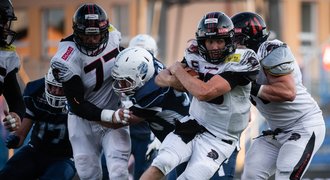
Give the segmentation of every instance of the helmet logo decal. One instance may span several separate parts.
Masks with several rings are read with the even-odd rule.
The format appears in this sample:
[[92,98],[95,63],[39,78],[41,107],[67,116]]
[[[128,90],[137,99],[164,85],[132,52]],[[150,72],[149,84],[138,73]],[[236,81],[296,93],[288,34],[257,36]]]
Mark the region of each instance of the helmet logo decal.
[[[142,78],[143,80],[145,76],[146,75],[148,70],[148,66],[147,63],[143,62],[136,68],[138,69],[140,74]],[[146,57],[145,59],[147,59]]]
[[260,23],[257,18],[254,17],[252,21],[252,18],[251,20],[250,24],[251,22],[252,31],[253,35],[255,35],[259,32],[258,31],[262,30],[262,27]]
[[85,17],[86,20],[98,20],[99,19],[99,15],[97,14],[86,14]]

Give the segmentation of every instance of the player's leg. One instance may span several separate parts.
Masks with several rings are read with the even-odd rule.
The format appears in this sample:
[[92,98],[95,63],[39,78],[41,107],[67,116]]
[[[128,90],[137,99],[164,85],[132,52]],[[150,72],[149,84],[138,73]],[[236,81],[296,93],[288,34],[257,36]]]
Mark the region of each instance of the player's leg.
[[43,174],[39,177],[39,180],[60,180],[58,179],[65,180],[72,180],[75,175],[76,171],[74,164],[74,162],[72,158],[57,158],[53,159],[55,157],[52,157],[51,161],[45,162],[44,166],[46,167]]
[[126,126],[121,128],[115,129],[108,129],[102,139],[102,145],[105,157],[110,180],[115,179],[128,179],[129,175],[128,170],[128,163],[129,157],[131,150],[131,143],[128,126]]
[[234,178],[236,166],[236,161],[238,153],[237,147],[227,161],[223,163],[222,167],[212,176],[211,180],[232,180]]
[[95,130],[96,123],[87,121],[80,118],[76,116],[70,115],[68,117],[68,124],[69,138],[72,146],[74,158],[75,165],[78,175],[81,180],[88,179],[102,179],[102,170],[100,160],[101,147],[100,143],[100,139],[101,133],[92,131],[93,127]]
[[9,159],[3,168],[0,172],[0,179],[2,180],[8,179],[12,180],[31,179],[36,179],[37,177],[38,165],[37,167],[36,160],[38,155],[34,149],[31,146],[28,145],[24,146]]
[[204,180],[210,179],[219,168],[226,159],[228,159],[236,147],[235,144],[222,141],[219,138],[215,137],[209,133],[205,132],[204,134],[198,135],[192,140],[193,148],[191,157],[185,170],[177,179],[200,179],[198,180],[206,179]]
[[325,126],[302,127],[302,125],[300,129],[295,129],[282,139],[286,140],[281,149],[278,157],[277,164],[277,168],[275,178],[278,179],[301,179],[307,170],[314,155],[320,147],[324,139],[325,135]]
[[280,145],[277,141],[270,136],[261,136],[263,137],[256,138],[252,143],[247,152],[245,156],[243,173],[241,179],[244,180],[248,180],[252,179],[254,180],[263,179],[263,180],[267,179],[275,173],[276,165],[276,160],[277,158]]
[[191,149],[192,147],[190,142],[187,144],[182,141],[180,137],[172,132],[173,133],[168,134],[165,139],[162,143],[158,152],[158,154],[153,161],[151,165],[145,172],[141,177],[141,180],[145,180],[160,179],[164,177],[166,175],[172,170],[179,164],[186,161],[190,158],[192,152]]
[[131,136],[132,142],[132,153],[134,156],[134,179],[139,179],[144,172],[150,165],[151,161],[147,161],[146,158],[146,154],[148,147],[149,142],[150,144],[150,135],[145,136],[141,135],[141,137],[135,137]]

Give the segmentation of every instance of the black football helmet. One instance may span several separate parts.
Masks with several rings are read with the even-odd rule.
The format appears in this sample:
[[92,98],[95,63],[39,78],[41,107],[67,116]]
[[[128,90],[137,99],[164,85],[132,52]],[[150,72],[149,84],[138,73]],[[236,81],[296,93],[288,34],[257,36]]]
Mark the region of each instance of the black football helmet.
[[[210,12],[203,16],[198,25],[198,28],[196,32],[196,38],[198,46],[198,50],[201,56],[207,61],[214,64],[218,64],[224,61],[227,56],[235,52],[234,37],[234,28],[233,24],[231,20],[228,16],[221,12]],[[225,42],[225,48],[216,50],[207,50],[205,43],[205,39],[223,39]],[[211,54],[217,54],[217,56],[211,56]],[[211,58],[213,57],[219,57],[217,58]]]
[[1,0],[0,3],[0,47],[3,47],[8,46],[12,44],[16,37],[16,32],[14,32],[11,28],[12,21],[16,21],[17,19],[17,18],[14,13],[14,10],[12,4],[10,0]]
[[236,40],[235,41],[239,44],[244,45],[248,48],[252,49],[256,52],[257,52],[260,45],[267,40],[270,33],[267,31],[267,27],[266,24],[261,16],[255,13],[249,12],[241,12],[231,17],[231,19],[234,25],[235,29],[235,36]]
[[[88,56],[96,56],[102,52],[105,48],[108,42],[109,34],[108,30],[109,24],[108,17],[104,9],[99,6],[95,4],[84,4],[78,8],[75,13],[73,17],[73,39],[77,46],[79,50],[83,53]],[[98,36],[98,42],[87,40],[89,38],[94,38]]]

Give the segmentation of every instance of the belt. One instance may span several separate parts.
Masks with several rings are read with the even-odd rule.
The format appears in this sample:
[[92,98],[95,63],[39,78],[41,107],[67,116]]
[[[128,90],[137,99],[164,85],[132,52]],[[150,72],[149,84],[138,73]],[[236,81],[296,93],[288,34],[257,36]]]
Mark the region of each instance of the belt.
[[226,143],[230,145],[234,144],[233,143],[233,141],[231,140],[221,139],[221,141]]

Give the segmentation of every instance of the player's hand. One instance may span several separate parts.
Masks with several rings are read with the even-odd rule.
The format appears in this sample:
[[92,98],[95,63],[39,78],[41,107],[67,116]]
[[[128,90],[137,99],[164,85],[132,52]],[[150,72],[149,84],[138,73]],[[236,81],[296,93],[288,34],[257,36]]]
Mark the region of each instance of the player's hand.
[[196,39],[191,39],[187,41],[187,46],[186,47],[189,52],[194,53],[198,53],[198,44]]
[[6,110],[4,110],[4,112],[5,118],[3,119],[4,125],[7,130],[11,132],[14,131],[16,131],[21,125],[21,120],[19,116],[14,112],[9,112]]
[[20,137],[15,135],[16,134],[10,134],[6,139],[5,143],[7,148],[9,149],[13,149],[18,147],[20,141]]
[[147,161],[151,159],[153,154],[154,154],[154,152],[158,151],[161,144],[161,143],[157,138],[153,138],[155,139],[148,145],[148,148],[146,152],[146,159]]
[[116,110],[114,114],[113,115],[112,122],[116,124],[116,123],[127,124],[128,124],[128,120],[130,117],[130,113],[131,113],[128,109],[124,108],[122,108],[117,110]]

